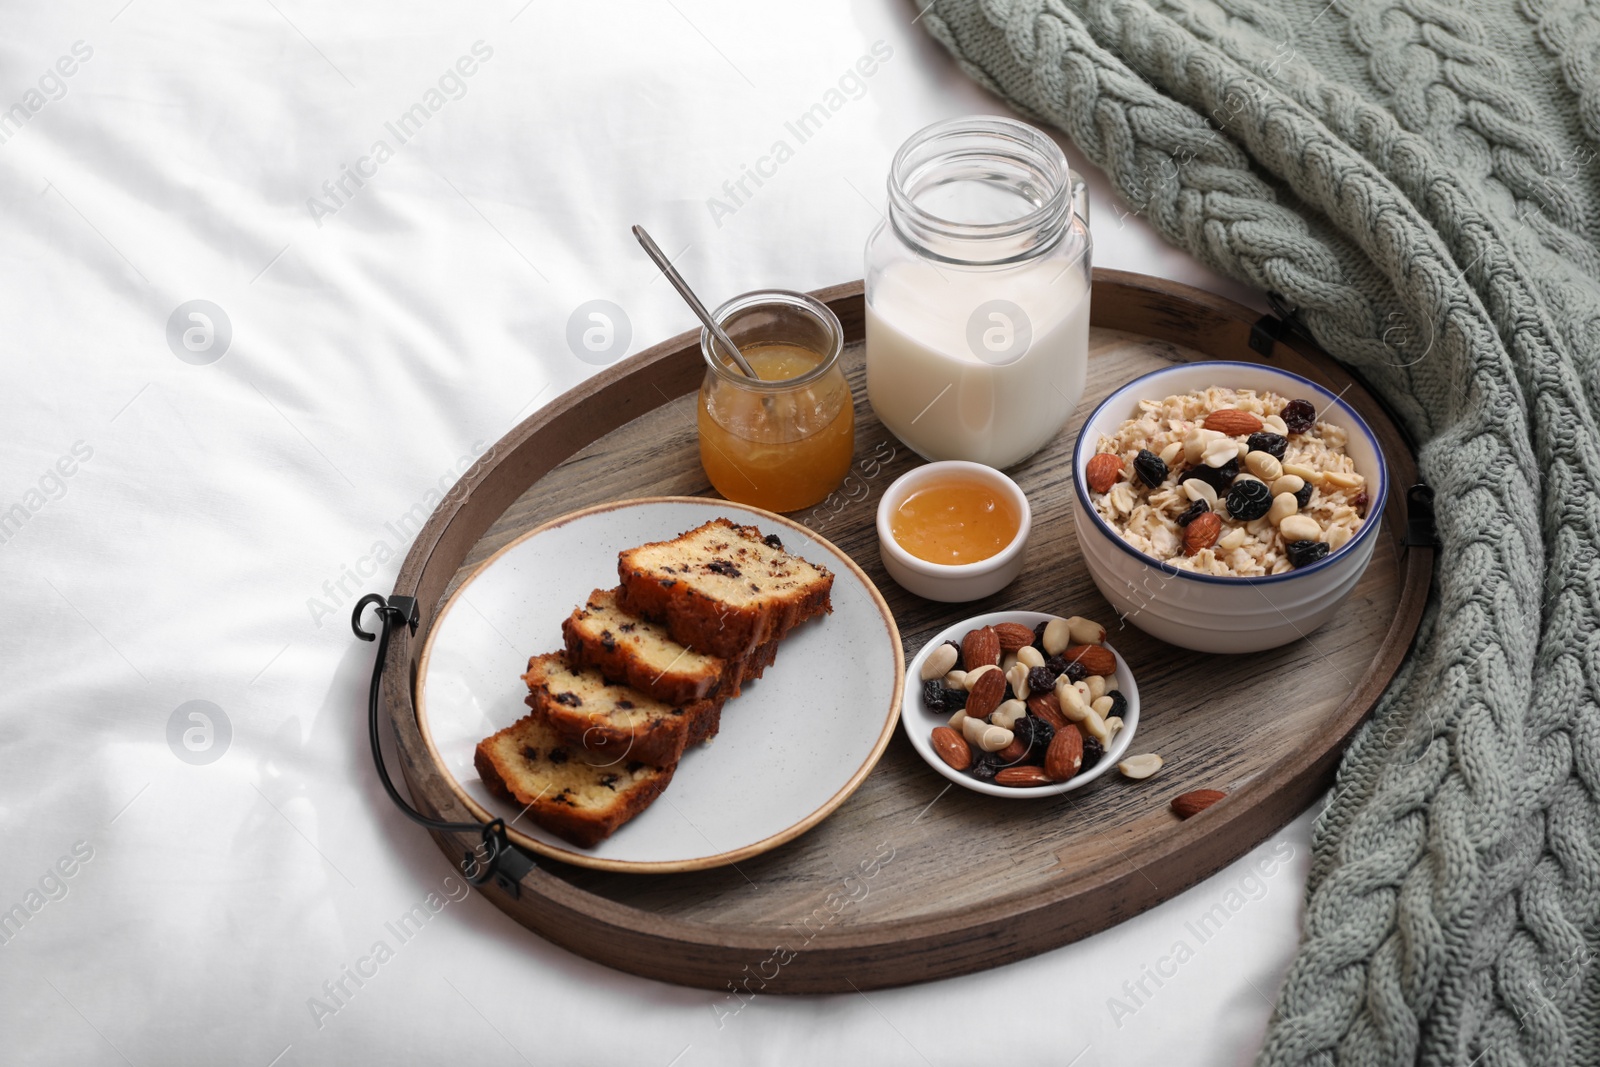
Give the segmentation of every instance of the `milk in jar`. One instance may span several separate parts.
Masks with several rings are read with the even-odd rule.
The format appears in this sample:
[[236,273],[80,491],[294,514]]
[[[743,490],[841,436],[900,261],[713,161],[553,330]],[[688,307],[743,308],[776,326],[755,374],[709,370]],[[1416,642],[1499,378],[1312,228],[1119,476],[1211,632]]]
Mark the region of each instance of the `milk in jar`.
[[1084,390],[1087,356],[1091,248],[1081,181],[1071,174],[1058,146],[1038,130],[1005,118],[970,118],[937,124],[913,136],[897,155],[889,178],[890,215],[868,241],[866,259],[866,353],[868,398],[881,422],[910,448],[929,460],[964,459],[1002,468],[1014,465],[1049,443],[1071,417]]

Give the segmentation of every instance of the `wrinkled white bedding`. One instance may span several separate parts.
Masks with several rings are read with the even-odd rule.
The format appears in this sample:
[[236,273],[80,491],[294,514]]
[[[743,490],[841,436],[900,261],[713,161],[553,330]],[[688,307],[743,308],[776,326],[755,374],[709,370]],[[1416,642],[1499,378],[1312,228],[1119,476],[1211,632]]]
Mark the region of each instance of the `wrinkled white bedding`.
[[[941,116],[996,109],[913,24],[916,8],[890,0],[779,7],[693,0],[567,5],[514,1],[467,4],[112,1],[8,7],[0,50],[0,290],[5,386],[0,392],[0,655],[7,681],[0,698],[0,1028],[14,1063],[131,1064],[417,1062],[532,1063],[982,1062],[998,1046],[1033,1063],[1246,1062],[1294,945],[1307,852],[1304,817],[1245,860],[1156,910],[1085,942],[987,974],[865,996],[740,1001],[623,976],[547,945],[459,886],[434,844],[392,811],[372,775],[361,721],[372,647],[352,640],[345,619],[360,592],[387,590],[415,525],[465,466],[519,419],[615,358],[686,328],[691,316],[634,245],[627,225],[643,222],[712,302],[756,283],[804,289],[858,277],[889,157],[907,133]],[[1250,300],[1171,249],[1101,195],[1096,263],[1176,277]],[[567,340],[590,300],[622,309],[597,354]],[[402,940],[386,926],[433,894],[434,910]]]

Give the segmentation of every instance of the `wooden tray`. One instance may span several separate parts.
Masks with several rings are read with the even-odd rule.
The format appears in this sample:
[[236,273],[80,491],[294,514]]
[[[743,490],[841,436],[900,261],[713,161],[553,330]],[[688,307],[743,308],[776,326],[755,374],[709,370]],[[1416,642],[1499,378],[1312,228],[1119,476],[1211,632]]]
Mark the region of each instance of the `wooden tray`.
[[[680,984],[753,993],[820,993],[898,985],[978,971],[1039,953],[1111,926],[1168,899],[1243,854],[1301,812],[1330,785],[1343,746],[1389,682],[1412,643],[1430,584],[1433,550],[1404,546],[1406,488],[1416,480],[1413,456],[1393,422],[1367,390],[1307,341],[1287,337],[1263,358],[1247,344],[1257,314],[1222,298],[1179,284],[1127,273],[1096,270],[1088,385],[1077,415],[1052,445],[1014,472],[1035,511],[1028,563],[1018,580],[993,598],[966,605],[941,605],[906,594],[887,577],[877,556],[873,519],[878,496],[893,479],[921,461],[882,428],[865,402],[861,282],[815,293],[838,313],[850,345],[844,357],[856,394],[857,468],[832,500],[797,517],[850,554],[881,589],[899,622],[908,660],[932,633],[969,615],[1011,607],[1103,619],[1140,682],[1144,715],[1136,747],[1168,759],[1159,776],[1138,784],[1114,775],[1056,799],[1023,804],[952,788],[922,762],[899,731],[862,787],[831,817],[795,841],[734,866],[676,875],[622,875],[541,860],[512,893],[491,885],[483,890],[498,907],[548,940],[615,968]],[[1199,358],[1272,363],[1340,391],[1380,436],[1395,486],[1371,566],[1339,617],[1303,640],[1273,652],[1233,658],[1185,652],[1119,624],[1078,559],[1070,510],[1070,453],[1079,420],[1116,386],[1165,362]],[[659,494],[712,495],[698,462],[693,400],[704,372],[696,333],[684,333],[590,379],[516,427],[467,473],[417,536],[393,592],[419,599],[423,618],[414,637],[398,631],[384,670],[385,698],[411,795],[420,809],[445,819],[472,820],[427,754],[411,699],[417,659],[442,599],[471,568],[523,531],[566,511],[619,498]],[[1180,823],[1167,808],[1171,796],[1204,786],[1230,795],[1199,817]],[[453,863],[476,842],[472,835],[433,835]]]

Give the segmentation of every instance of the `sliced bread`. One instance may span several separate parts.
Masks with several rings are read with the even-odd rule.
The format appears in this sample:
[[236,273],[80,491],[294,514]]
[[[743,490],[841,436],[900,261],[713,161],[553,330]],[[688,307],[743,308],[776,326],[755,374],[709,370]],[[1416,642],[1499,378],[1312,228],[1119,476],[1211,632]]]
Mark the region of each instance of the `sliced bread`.
[[664,624],[653,622],[627,612],[620,606],[620,589],[594,590],[585,606],[576,609],[562,624],[568,659],[574,665],[595,667],[610,681],[624,683],[665,703],[678,704],[719,696],[730,699],[738,695],[744,681],[759,677],[776,655],[776,642],[767,642],[743,659],[726,659],[689,649],[673,639]]
[[595,755],[569,743],[536,715],[530,715],[478,743],[474,763],[486,787],[494,794],[523,807],[536,823],[579,847],[592,848],[649,805],[669,783],[676,767],[656,767],[642,761]]
[[688,745],[710,739],[719,731],[722,697],[676,704],[659,701],[629,686],[609,683],[597,669],[572,665],[563,652],[532,656],[523,679],[530,691],[527,702],[561,737],[593,753],[612,759],[640,760],[660,766],[676,764]]
[[672,638],[682,645],[723,658],[748,657],[761,643],[781,640],[797,623],[831,611],[830,593],[834,578],[827,570],[785,551],[777,535],[764,537],[756,526],[738,526],[721,517],[668,541],[651,543],[619,553],[622,607],[630,613],[664,623]]

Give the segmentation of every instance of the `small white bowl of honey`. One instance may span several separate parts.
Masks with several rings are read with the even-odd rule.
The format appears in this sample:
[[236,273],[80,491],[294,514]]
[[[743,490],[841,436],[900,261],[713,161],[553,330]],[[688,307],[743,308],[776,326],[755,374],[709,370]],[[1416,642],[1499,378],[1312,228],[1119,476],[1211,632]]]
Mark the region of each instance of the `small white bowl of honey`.
[[1015,579],[1024,562],[1024,551],[1031,529],[1031,512],[1025,495],[1011,478],[987,465],[963,461],[942,461],[925,464],[903,475],[888,487],[879,503],[876,520],[881,560],[891,577],[910,593],[939,602],[968,602],[992,595]]

